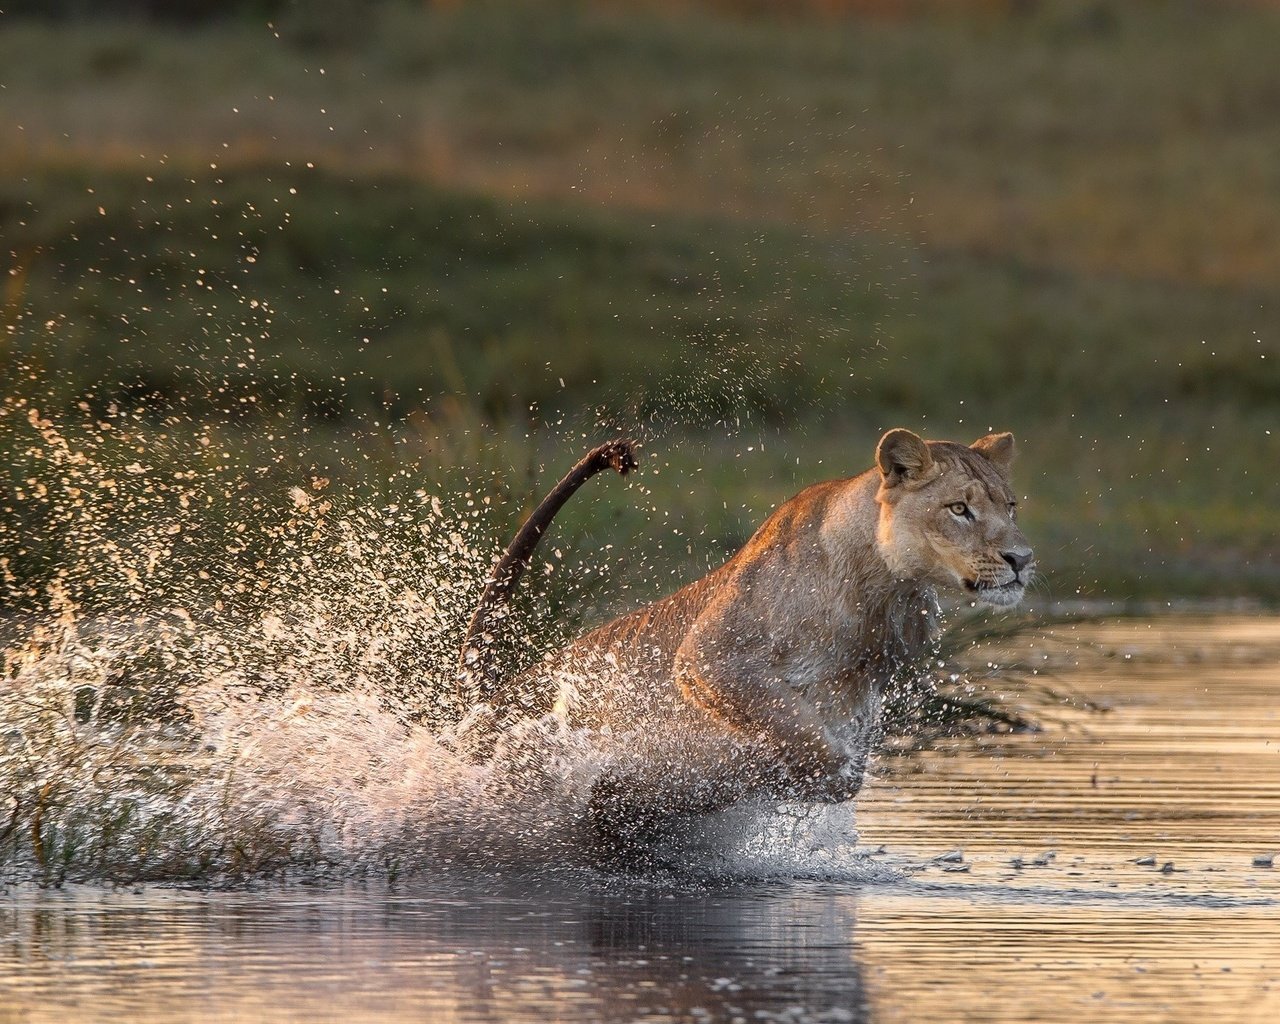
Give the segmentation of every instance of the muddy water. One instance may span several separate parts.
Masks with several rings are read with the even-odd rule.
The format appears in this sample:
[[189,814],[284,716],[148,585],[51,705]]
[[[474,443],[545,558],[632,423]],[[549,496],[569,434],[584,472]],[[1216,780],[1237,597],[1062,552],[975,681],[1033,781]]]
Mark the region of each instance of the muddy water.
[[1044,659],[1054,685],[1109,710],[1054,709],[1048,732],[958,742],[928,753],[885,760],[859,811],[862,852],[837,878],[695,883],[667,880],[621,882],[583,874],[446,872],[386,887],[292,888],[214,894],[172,890],[12,892],[0,899],[0,1022],[60,1020],[767,1021],[1280,1021],[1280,869],[1253,863],[1280,852],[1280,620],[1258,618],[1183,619],[1081,626],[1013,655]]

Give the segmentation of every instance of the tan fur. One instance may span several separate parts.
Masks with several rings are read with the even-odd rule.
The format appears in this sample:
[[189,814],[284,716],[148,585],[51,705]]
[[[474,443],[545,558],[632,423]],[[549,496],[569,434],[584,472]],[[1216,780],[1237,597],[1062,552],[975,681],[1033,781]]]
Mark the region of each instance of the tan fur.
[[[877,468],[850,479],[814,484],[778,508],[729,562],[665,599],[623,616],[581,637],[528,672],[525,681],[557,687],[556,713],[566,724],[646,737],[679,732],[705,754],[704,767],[735,753],[756,766],[763,784],[783,794],[823,800],[844,800],[857,792],[875,733],[882,691],[929,654],[938,621],[937,589],[1004,606],[1016,603],[1032,573],[1031,550],[1014,521],[1009,473],[1014,441],[1009,434],[987,436],[972,445],[923,441],[907,430],[886,433],[877,451]],[[964,502],[973,518],[947,510],[954,502]],[[1005,554],[1022,564],[1016,573]]]

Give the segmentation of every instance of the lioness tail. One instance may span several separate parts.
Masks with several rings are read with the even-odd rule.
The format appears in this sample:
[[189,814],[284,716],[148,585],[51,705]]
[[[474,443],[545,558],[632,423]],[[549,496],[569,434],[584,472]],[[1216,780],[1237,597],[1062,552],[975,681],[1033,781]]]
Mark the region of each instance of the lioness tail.
[[626,439],[617,439],[589,451],[544,498],[525,521],[494,569],[468,627],[460,649],[456,697],[461,713],[477,702],[490,701],[496,693],[500,681],[493,663],[490,626],[496,613],[505,607],[520,577],[528,566],[534,549],[557,513],[574,493],[590,478],[604,469],[611,467],[623,476],[637,466],[634,443]]

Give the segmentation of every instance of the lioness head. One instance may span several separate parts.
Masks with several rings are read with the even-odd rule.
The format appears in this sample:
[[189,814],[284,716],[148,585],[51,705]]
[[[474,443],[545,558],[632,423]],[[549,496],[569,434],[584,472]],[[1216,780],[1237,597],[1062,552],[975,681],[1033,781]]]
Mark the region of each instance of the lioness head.
[[957,591],[985,604],[1006,607],[1019,603],[1034,572],[1034,553],[1016,523],[1017,500],[1011,488],[1010,468],[1014,453],[1014,439],[1010,433],[990,434],[967,446],[951,442],[926,442],[907,429],[893,429],[883,436],[876,452],[881,478],[877,543],[880,552],[894,575]]

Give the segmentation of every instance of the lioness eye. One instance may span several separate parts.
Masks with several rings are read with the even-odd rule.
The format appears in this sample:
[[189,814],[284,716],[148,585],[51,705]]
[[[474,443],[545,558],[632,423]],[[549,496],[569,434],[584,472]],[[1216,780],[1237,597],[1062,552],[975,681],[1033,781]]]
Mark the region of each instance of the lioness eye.
[[963,502],[954,502],[947,506],[948,511],[959,517],[968,517],[970,511],[968,505]]
[[1010,502],[1008,505],[1008,511],[1011,518],[1016,518],[1017,514],[1018,504],[1015,502]]

